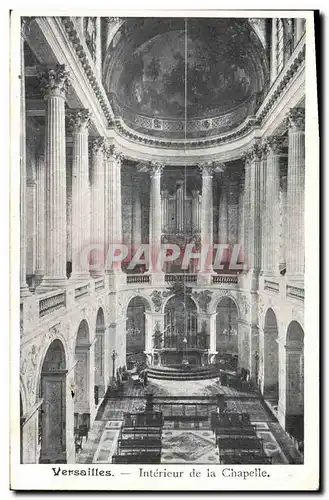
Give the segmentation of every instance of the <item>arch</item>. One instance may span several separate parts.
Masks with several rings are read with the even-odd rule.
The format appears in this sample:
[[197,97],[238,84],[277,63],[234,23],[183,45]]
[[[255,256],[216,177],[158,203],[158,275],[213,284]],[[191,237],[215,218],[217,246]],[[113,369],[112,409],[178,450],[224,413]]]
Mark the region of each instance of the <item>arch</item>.
[[88,323],[86,319],[83,319],[79,324],[77,332],[76,341],[76,346],[82,346],[90,343],[90,332]]
[[181,349],[183,338],[187,347],[197,347],[198,339],[198,310],[195,300],[189,295],[184,295],[181,291],[171,296],[166,302],[164,309],[164,328],[163,347],[168,348],[174,348]]
[[124,309],[127,316],[127,313],[128,307],[131,301],[138,297],[144,301],[146,311],[149,312],[154,312],[153,309],[152,302],[149,296],[148,296],[139,290],[138,291],[138,292],[131,294],[127,299],[126,304]]
[[294,320],[289,323],[287,330],[286,341],[287,344],[290,344],[294,342],[299,342],[297,343],[303,344],[304,340],[304,332],[303,328],[298,321]]
[[266,399],[270,400],[274,407],[278,406],[279,392],[279,354],[278,331],[278,326],[276,314],[272,308],[268,308],[265,314],[263,336],[263,347],[260,351],[260,368],[262,368],[262,373],[261,377],[262,381],[262,393]]
[[59,463],[66,459],[66,434],[65,430],[66,424],[66,370],[67,366],[65,349],[63,344],[60,339],[55,339],[50,344],[45,354],[41,368],[41,382],[39,388],[39,395],[43,402],[39,409],[39,434],[41,438],[41,442],[40,463]]
[[236,297],[233,294],[230,293],[226,294],[215,295],[209,305],[208,309],[210,314],[211,314],[215,313],[220,302],[224,299],[228,298],[233,301],[236,307],[237,313],[237,318],[240,319],[241,315],[240,307]]
[[286,339],[286,386],[285,388],[286,392],[285,396],[286,402],[286,430],[299,441],[303,441],[304,435],[304,330],[298,321],[294,320],[288,324]]
[[216,351],[221,355],[227,355],[234,356],[237,362],[236,356],[238,355],[239,346],[238,328],[238,322],[239,314],[237,305],[231,296],[222,296],[217,304],[216,311]]
[[89,428],[90,422],[90,401],[91,391],[94,391],[94,357],[91,357],[90,332],[89,325],[86,319],[80,321],[76,336],[75,353],[76,364],[75,371],[75,386],[74,407],[75,417],[78,421],[80,426],[81,421],[78,417],[78,415],[82,414],[82,420]]
[[147,326],[146,314],[151,312],[151,308],[148,300],[142,294],[137,294],[130,298],[127,305],[126,320],[126,364],[129,369],[133,367],[134,365],[143,363],[145,357],[144,352],[146,349]]
[[97,329],[97,328],[105,326],[105,318],[104,311],[102,307],[99,307],[97,311],[96,318],[96,331]]

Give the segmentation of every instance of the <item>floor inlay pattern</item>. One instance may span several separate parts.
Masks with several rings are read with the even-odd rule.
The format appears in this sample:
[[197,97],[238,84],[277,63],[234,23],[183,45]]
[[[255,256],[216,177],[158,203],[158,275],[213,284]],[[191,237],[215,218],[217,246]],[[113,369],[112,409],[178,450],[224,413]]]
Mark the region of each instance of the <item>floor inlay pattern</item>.
[[219,457],[214,435],[211,431],[191,430],[166,430],[163,431],[162,438],[162,448],[161,463],[197,463],[201,464],[212,463],[218,463]]

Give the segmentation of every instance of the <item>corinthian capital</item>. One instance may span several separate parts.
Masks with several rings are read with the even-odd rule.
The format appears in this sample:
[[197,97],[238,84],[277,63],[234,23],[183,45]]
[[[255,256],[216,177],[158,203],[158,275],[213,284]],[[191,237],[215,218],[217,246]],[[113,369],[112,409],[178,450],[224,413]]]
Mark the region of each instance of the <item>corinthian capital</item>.
[[258,161],[262,159],[263,151],[263,149],[261,145],[257,143],[258,144],[253,144],[249,150],[245,153],[244,157],[243,157],[247,164],[249,164],[255,161]]
[[41,86],[42,89],[46,98],[52,96],[56,96],[65,97],[70,84],[69,72],[65,70],[65,65],[56,65],[55,68],[48,68],[47,70],[40,74]]
[[222,163],[214,161],[210,162],[208,162],[202,163],[198,165],[198,168],[202,175],[203,176],[212,176],[216,172],[223,172],[226,166]]
[[86,109],[79,109],[81,110],[76,110],[68,112],[68,121],[70,129],[74,132],[83,132],[87,130],[88,130],[89,124],[90,126],[91,115],[90,111]]
[[293,131],[303,131],[305,126],[305,109],[300,107],[296,107],[289,110],[287,117],[287,123],[289,128]]
[[105,152],[104,151],[105,142],[104,138],[95,138],[90,141],[90,148],[93,155],[97,155]]
[[124,158],[124,156],[113,144],[109,144],[105,142],[104,147],[105,157],[108,159],[116,161],[121,163]]
[[151,176],[161,175],[164,168],[164,165],[161,164],[156,162],[150,162],[149,168],[150,176],[153,177]]
[[270,136],[272,137],[268,137],[265,141],[265,146],[267,150],[268,154],[274,155],[278,155],[283,152],[282,151],[285,138],[281,136]]

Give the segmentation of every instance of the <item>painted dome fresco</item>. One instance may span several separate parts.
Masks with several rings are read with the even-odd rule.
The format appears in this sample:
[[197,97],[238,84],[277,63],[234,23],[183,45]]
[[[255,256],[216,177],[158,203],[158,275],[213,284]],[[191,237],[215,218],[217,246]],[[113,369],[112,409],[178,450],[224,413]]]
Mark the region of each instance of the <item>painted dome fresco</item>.
[[204,135],[211,133],[214,121],[223,132],[237,126],[248,116],[253,114],[259,96],[266,86],[268,71],[264,64],[264,43],[247,20],[205,19],[169,19],[159,24],[157,19],[130,20],[124,23],[115,37],[105,62],[104,83],[116,114],[122,117],[125,123],[132,128],[160,136],[183,136],[186,127],[189,136]]

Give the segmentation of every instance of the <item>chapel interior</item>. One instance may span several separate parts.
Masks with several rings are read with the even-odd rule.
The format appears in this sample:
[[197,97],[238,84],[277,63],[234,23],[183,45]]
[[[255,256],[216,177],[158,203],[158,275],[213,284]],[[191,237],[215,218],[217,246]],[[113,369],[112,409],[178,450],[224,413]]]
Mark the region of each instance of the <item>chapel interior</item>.
[[[304,244],[305,110],[305,19],[298,18],[25,17],[21,19],[20,112],[20,406],[20,463],[150,463],[301,464],[304,459]],[[162,259],[158,258],[162,248],[167,249]],[[210,249],[203,260],[203,248]]]

